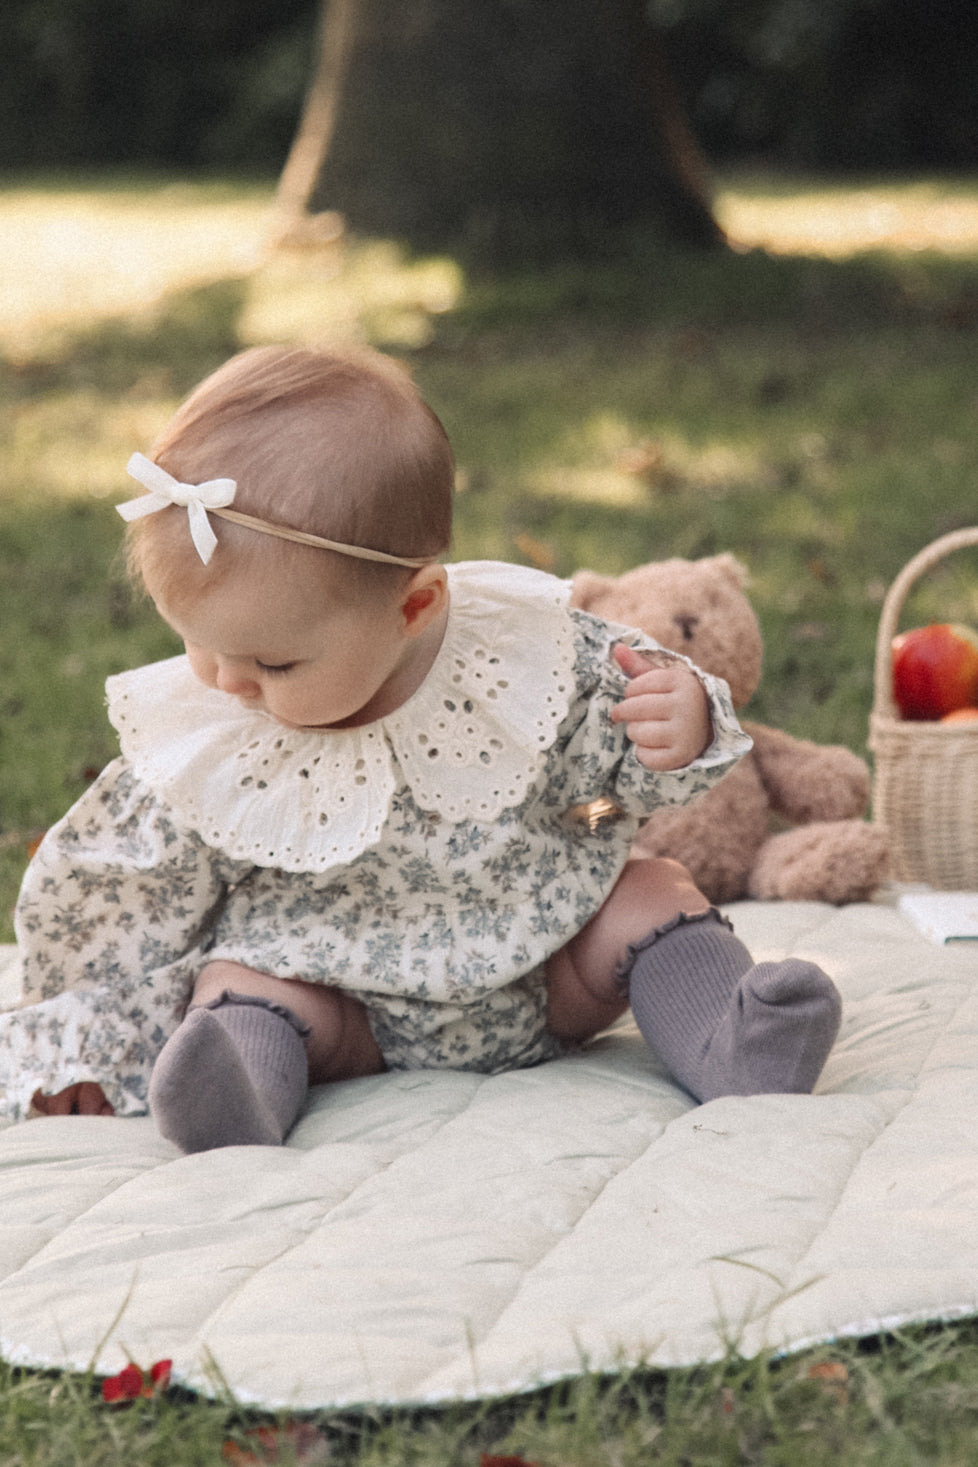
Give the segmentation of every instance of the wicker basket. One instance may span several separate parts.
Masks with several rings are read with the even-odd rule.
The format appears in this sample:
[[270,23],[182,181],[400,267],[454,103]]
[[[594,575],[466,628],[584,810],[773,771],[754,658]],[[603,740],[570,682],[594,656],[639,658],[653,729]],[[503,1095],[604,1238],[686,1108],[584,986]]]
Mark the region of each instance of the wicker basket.
[[978,723],[949,724],[900,720],[893,700],[891,647],[904,601],[914,581],[952,551],[978,543],[978,526],[947,534],[926,547],[905,566],[890,588],[883,605],[876,645],[873,710],[871,714],[869,745],[875,756],[873,818],[888,829],[891,846],[891,874],[897,881],[924,882],[942,890],[978,890]]

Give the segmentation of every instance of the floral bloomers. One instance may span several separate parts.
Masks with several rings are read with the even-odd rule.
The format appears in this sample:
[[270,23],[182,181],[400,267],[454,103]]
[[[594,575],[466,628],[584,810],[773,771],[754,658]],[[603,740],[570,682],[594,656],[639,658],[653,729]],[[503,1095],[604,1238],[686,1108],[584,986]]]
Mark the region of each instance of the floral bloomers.
[[[392,715],[359,729],[293,730],[196,680],[183,656],[108,680],[109,711],[123,751],[44,840],[25,878],[17,913],[26,1005],[0,1017],[2,1112],[20,1119],[38,1087],[51,1094],[79,1080],[97,1080],[119,1115],[142,1113],[154,1058],[181,1019],[198,973],[210,959],[229,958],[274,975],[339,986],[363,1000],[377,1041],[390,1068],[449,1067],[487,1072],[536,1063],[557,1048],[545,1029],[543,963],[587,922],[615,885],[640,818],[662,805],[683,803],[709,788],[748,747],[723,682],[700,673],[711,702],[715,739],[688,768],[664,774],[646,770],[611,713],[627,681],[609,654],[616,641],[661,652],[647,637],[569,609],[569,585],[538,572],[492,562],[449,566],[451,603],[445,640],[424,685]],[[615,802],[620,818],[589,823],[578,808],[603,796]]]

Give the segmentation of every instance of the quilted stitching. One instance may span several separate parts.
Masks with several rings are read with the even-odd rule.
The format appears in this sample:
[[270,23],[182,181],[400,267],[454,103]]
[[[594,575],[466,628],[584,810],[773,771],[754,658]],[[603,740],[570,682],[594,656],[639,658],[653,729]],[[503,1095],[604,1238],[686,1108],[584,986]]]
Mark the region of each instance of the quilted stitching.
[[671,1365],[719,1357],[730,1342],[749,1354],[905,1322],[978,1312],[978,1242],[973,1223],[978,1197],[978,990],[973,949],[937,949],[890,908],[745,903],[734,912],[738,931],[760,960],[794,952],[820,962],[837,978],[846,1002],[843,1030],[816,1096],[726,1098],[698,1108],[651,1061],[628,1023],[567,1060],[490,1078],[458,1073],[390,1074],[317,1093],[286,1147],[177,1156],[146,1120],[46,1119],[0,1130],[0,1348],[11,1361],[85,1369],[118,1370],[127,1358],[173,1357],[175,1378],[204,1391],[221,1388],[217,1370],[239,1399],[273,1407],[433,1401],[510,1391],[577,1372],[642,1362]]

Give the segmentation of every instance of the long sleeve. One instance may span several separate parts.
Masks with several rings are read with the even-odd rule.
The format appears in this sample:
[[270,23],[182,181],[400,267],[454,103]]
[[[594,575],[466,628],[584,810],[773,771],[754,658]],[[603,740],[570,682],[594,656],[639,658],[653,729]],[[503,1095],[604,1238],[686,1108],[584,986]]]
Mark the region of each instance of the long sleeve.
[[0,1017],[0,1108],[13,1119],[23,1118],[37,1088],[51,1094],[77,1081],[97,1080],[120,1116],[145,1110],[146,1089],[155,1056],[179,1020],[210,940],[210,928],[230,885],[251,868],[225,861],[192,833],[176,825],[156,797],[136,780],[125,760],[116,760],[45,838],[25,876],[15,918],[23,969],[24,1006]]
[[677,658],[640,632],[604,623],[584,613],[574,612],[577,628],[577,677],[580,690],[576,721],[572,709],[571,730],[561,753],[567,771],[566,802],[574,806],[605,797],[630,816],[641,819],[661,807],[684,804],[710,789],[752,745],[737,720],[726,683],[697,669],[681,657],[700,678],[709,700],[715,738],[701,756],[685,767],[671,771],[650,771],[642,764],[622,725],[610,721],[611,708],[623,698],[627,680],[611,657],[612,646],[621,641],[638,649]]

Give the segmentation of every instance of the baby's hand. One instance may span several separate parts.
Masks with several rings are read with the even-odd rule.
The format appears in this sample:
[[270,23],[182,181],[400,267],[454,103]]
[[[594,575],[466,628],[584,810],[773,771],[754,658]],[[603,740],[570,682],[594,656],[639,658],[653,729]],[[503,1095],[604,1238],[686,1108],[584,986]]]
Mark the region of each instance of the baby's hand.
[[114,1109],[107,1099],[100,1085],[94,1082],[78,1082],[53,1095],[48,1095],[38,1090],[32,1097],[32,1106],[43,1115],[59,1116],[64,1115],[89,1115],[114,1116]]
[[700,756],[714,739],[708,696],[700,680],[684,662],[666,656],[661,659],[619,643],[613,649],[613,655],[629,680],[624,699],[611,712],[612,721],[626,723],[626,734],[636,747],[637,757],[648,769],[664,771],[682,768]]

